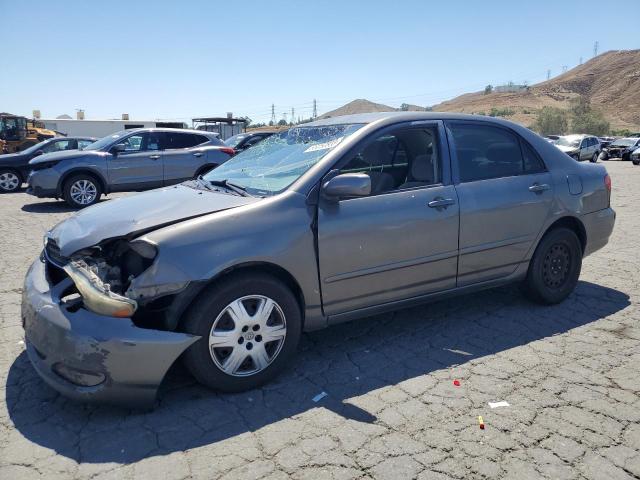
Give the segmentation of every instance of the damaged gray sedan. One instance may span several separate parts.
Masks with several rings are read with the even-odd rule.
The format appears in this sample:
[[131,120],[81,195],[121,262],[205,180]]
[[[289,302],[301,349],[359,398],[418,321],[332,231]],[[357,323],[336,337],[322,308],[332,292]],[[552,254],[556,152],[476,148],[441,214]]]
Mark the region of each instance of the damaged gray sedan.
[[28,356],[37,372],[53,388],[72,398],[130,405],[151,405],[168,368],[180,357],[201,384],[223,391],[243,391],[267,382],[292,363],[301,332],[427,301],[515,282],[522,283],[528,298],[543,304],[559,303],[572,292],[579,278],[582,258],[607,244],[616,217],[610,206],[611,183],[604,166],[579,164],[527,129],[500,119],[436,113],[378,113],[320,120],[273,135],[197,180],[104,203],[79,212],[47,233],[42,254],[27,271],[22,308]]

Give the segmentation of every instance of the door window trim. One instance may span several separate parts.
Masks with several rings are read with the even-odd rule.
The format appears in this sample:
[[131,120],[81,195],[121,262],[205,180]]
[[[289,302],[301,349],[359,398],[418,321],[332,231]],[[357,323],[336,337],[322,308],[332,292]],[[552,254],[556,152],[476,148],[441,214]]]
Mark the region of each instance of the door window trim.
[[[484,121],[472,120],[445,120],[444,124],[451,162],[451,171],[453,184],[456,185],[503,178],[508,178],[547,173],[548,169],[542,157],[532,145],[519,134],[511,128],[505,126]],[[468,125],[488,127],[500,129],[514,135],[517,139],[523,162],[523,172],[515,175],[510,175],[472,180],[463,182],[460,180],[459,165],[455,143],[453,136],[450,131],[450,125]],[[542,166],[542,170],[530,172],[524,171],[524,156],[525,154],[523,146],[526,144],[539,161]]]
[[356,154],[360,152],[373,141],[382,136],[400,130],[420,130],[426,128],[435,128],[437,139],[437,145],[439,152],[441,175],[441,181],[433,184],[407,188],[400,190],[397,189],[370,195],[365,197],[344,198],[339,201],[359,200],[358,199],[377,197],[384,195],[390,195],[431,188],[450,185],[452,184],[451,168],[451,159],[444,130],[444,122],[441,120],[418,120],[416,121],[406,121],[393,124],[374,130],[362,139],[346,152],[331,165],[328,170],[322,177],[319,185],[321,186],[332,177],[339,173],[340,169],[353,159]]

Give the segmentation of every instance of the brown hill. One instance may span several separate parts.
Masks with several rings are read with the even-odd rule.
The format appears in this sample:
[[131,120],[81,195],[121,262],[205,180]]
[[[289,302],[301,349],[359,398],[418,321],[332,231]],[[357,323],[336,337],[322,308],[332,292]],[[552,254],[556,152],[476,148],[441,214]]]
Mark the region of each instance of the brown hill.
[[489,113],[492,108],[503,109],[510,109],[515,112],[510,119],[529,126],[535,121],[537,110],[545,106],[567,108],[571,99],[582,95],[591,102],[592,107],[601,110],[613,128],[628,128],[636,131],[640,130],[640,50],[606,52],[550,80],[534,85],[523,91],[511,93],[491,93],[486,95],[482,92],[468,93],[434,106],[432,110],[471,113]]
[[387,112],[394,111],[397,109],[386,105],[375,103],[365,99],[356,99],[336,109],[326,113],[320,116],[321,119],[325,118],[362,113],[381,112]]

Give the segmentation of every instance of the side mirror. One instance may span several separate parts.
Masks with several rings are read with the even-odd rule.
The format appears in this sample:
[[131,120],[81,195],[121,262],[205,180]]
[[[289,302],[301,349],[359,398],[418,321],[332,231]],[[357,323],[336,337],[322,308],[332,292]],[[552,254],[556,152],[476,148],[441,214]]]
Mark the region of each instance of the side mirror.
[[43,150],[37,150],[34,154],[34,156],[39,156],[45,153],[44,152]]
[[346,197],[359,197],[371,195],[371,178],[367,175],[363,173],[346,173],[335,176],[323,184],[322,191],[325,198],[336,200]]
[[115,145],[111,148],[112,153],[117,154],[126,150],[126,146],[124,143],[120,143]]

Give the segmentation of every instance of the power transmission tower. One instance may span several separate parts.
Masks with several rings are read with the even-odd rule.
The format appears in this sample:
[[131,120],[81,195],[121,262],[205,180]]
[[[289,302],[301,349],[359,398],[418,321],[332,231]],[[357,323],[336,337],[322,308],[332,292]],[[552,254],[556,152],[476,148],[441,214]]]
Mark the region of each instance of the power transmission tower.
[[598,54],[599,42],[597,41],[595,41],[593,49],[593,55],[595,58]]
[[313,101],[313,118],[316,118],[317,116],[317,102],[315,98]]
[[293,106],[291,109],[291,124],[293,124],[295,120],[295,111]]
[[284,112],[282,113],[283,119],[285,122],[286,125],[287,121],[287,112]]
[[276,105],[272,104],[271,109],[271,122],[269,122],[273,125],[275,125],[276,121],[275,112],[275,106]]
[[579,60],[579,64],[582,65],[583,61],[583,57],[581,56]]
[[547,80],[549,80],[550,79],[551,71],[549,68],[547,71]]
[[563,73],[567,71],[568,70],[568,66],[567,65],[563,65],[562,67],[562,71]]

